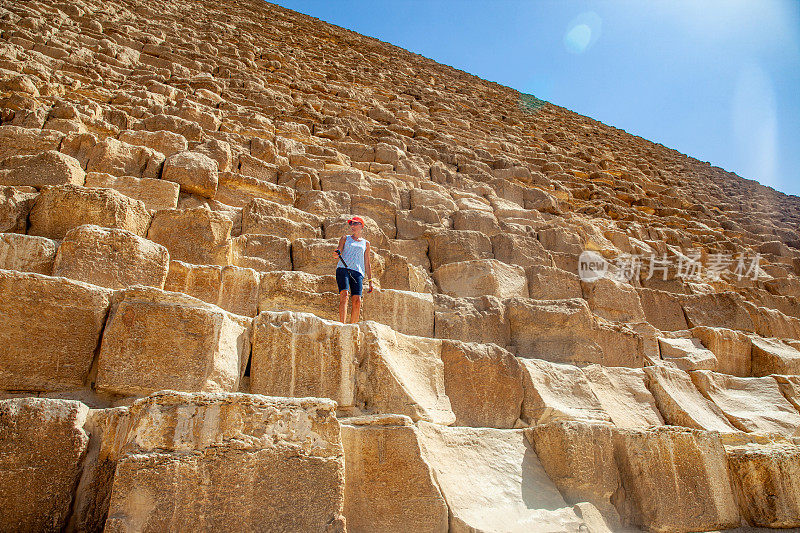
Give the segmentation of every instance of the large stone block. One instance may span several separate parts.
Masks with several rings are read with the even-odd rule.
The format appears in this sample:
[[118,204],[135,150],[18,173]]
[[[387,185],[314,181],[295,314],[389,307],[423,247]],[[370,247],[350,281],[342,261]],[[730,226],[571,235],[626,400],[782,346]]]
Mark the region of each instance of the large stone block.
[[[535,271],[537,267],[552,267],[552,261],[548,253],[535,236],[514,234],[510,233],[501,233],[491,237],[493,256],[497,259],[506,263],[521,266],[526,268],[532,266]],[[544,295],[539,298],[546,298]]]
[[51,130],[33,129],[10,125],[0,126],[0,159],[5,159],[9,157],[23,155],[33,155],[50,150],[58,150],[64,136],[62,133]]
[[213,198],[216,194],[218,183],[218,169],[217,162],[204,154],[188,151],[182,151],[171,155],[165,160],[161,177],[163,180],[178,183],[182,192],[199,195],[208,198]]
[[77,159],[54,150],[50,150],[36,155],[17,156],[5,159],[0,162],[0,185],[38,187],[68,184],[83,186],[85,182],[85,173]]
[[165,209],[173,209],[177,207],[180,186],[176,183],[152,178],[138,178],[131,176],[114,176],[107,173],[91,172],[86,175],[85,186],[90,187],[112,188],[129,197],[144,202],[147,209],[153,211]]
[[451,407],[456,416],[456,425],[479,427],[513,428],[520,416],[524,392],[520,364],[511,353],[493,344],[464,343],[460,341],[444,340],[442,344],[442,360],[444,364],[444,375],[445,391],[450,401]]
[[644,369],[647,376],[647,385],[654,397],[660,413],[667,424],[720,432],[725,433],[737,431],[718,407],[699,392],[686,372],[665,366],[651,366]]
[[640,322],[646,320],[637,291],[629,284],[620,282],[603,277],[594,281],[582,281],[581,285],[584,297],[593,313],[610,321],[627,322]]
[[251,268],[258,271],[285,271],[292,270],[292,261],[291,252],[293,245],[288,239],[271,235],[245,234],[232,239],[231,248],[231,262],[237,266],[244,268]]
[[30,226],[29,233],[54,239],[62,239],[70,229],[86,224],[92,224],[103,227],[124,229],[140,236],[146,236],[152,217],[143,202],[127,197],[112,189],[100,188],[87,188],[71,185],[62,185],[45,189],[38,196],[30,214]]
[[0,509],[0,531],[32,531],[55,532],[64,530],[71,508],[74,490],[80,476],[82,463],[90,438],[83,427],[89,408],[78,401],[37,398],[20,398],[0,401]]
[[409,531],[444,533],[448,531],[448,508],[437,485],[430,467],[423,459],[417,430],[408,417],[391,415],[376,415],[341,420],[341,435],[345,458],[345,480],[344,512],[348,531],[355,533],[365,533],[377,531],[403,533]]
[[232,221],[222,213],[203,208],[190,208],[156,211],[147,234],[148,239],[166,247],[172,259],[196,264],[229,265]]
[[726,328],[696,327],[691,329],[691,334],[700,340],[704,346],[714,354],[717,360],[717,366],[711,370],[742,377],[750,376],[752,363],[751,358],[751,340],[746,334]]
[[261,198],[254,198],[248,205],[243,208],[242,217],[242,233],[271,235],[286,238],[292,241],[299,238],[321,238],[321,219],[315,215],[304,212],[296,208]]
[[54,275],[66,277],[113,289],[119,289],[134,285],[142,285],[163,288],[167,275],[169,260],[167,248],[125,230],[104,228],[92,225],[85,225],[69,230],[57,250],[54,267]]
[[260,530],[343,531],[344,463],[338,423],[334,415],[335,404],[329,400],[311,398],[289,399],[239,394],[177,393],[169,390],[132,403],[128,417],[128,431],[122,436],[105,529],[109,531]]
[[240,378],[244,372],[250,352],[251,319],[229,313],[218,307],[182,294],[162,291],[154,288],[136,287],[119,292],[115,297],[104,332],[99,355],[96,386],[99,391],[125,395],[142,395],[162,389],[217,392],[238,390]]
[[714,353],[703,346],[699,338],[687,337],[658,337],[660,355],[661,359],[667,361],[683,371],[704,370],[716,370],[718,366],[718,361]]
[[38,194],[35,189],[26,187],[22,188],[0,186],[0,232],[26,233],[28,222],[28,216]]
[[329,320],[339,320],[338,307],[339,303],[338,289],[334,275],[318,276],[298,271],[271,271],[262,274],[259,296],[259,311],[295,311],[308,312]]
[[783,434],[788,436],[800,435],[800,415],[792,405],[783,395],[776,380],[771,377],[741,378],[708,371],[697,371],[690,374],[692,381],[702,393],[719,407],[733,426],[742,431]]
[[233,172],[219,172],[218,187],[214,198],[219,201],[228,205],[239,207],[245,207],[254,198],[261,198],[290,206],[295,204],[295,190],[283,185],[279,185],[260,179]]
[[428,237],[428,254],[431,263],[431,267],[435,270],[441,266],[450,263],[490,258],[492,257],[492,244],[487,236],[477,231],[465,230],[443,230]]
[[362,301],[361,313],[363,320],[371,320],[388,325],[397,331],[405,334],[426,337],[434,337],[434,310],[433,295],[431,294],[389,289],[380,289],[369,293],[365,292]]
[[541,265],[543,266],[533,266],[526,268],[526,272],[530,297],[535,299],[550,300],[576,298],[583,298],[580,279],[577,275],[555,267]]
[[111,291],[74,281],[35,274],[26,274],[10,271],[0,271],[0,314],[3,318],[0,330],[0,389],[22,391],[50,391],[82,388],[86,384],[108,310]]
[[444,264],[435,270],[434,275],[437,284],[442,292],[451,296],[460,297],[478,297],[488,295],[503,298],[516,297],[528,297],[528,284],[524,269],[518,266],[503,263],[494,259],[478,259]]
[[477,298],[456,298],[436,293],[434,297],[435,305],[435,314],[434,327],[435,337],[445,339],[455,339],[467,342],[493,343],[505,348],[510,342],[510,335],[509,324],[506,318],[506,307],[503,301],[493,296],[485,296]]
[[177,152],[180,152],[188,149],[188,141],[181,135],[170,131],[162,130],[157,131],[135,130],[128,130],[120,132],[119,140],[132,145],[145,146],[163,154],[167,157]]
[[163,154],[147,147],[132,145],[113,138],[109,137],[90,148],[87,157],[88,161],[86,168],[87,172],[99,172],[111,174],[117,176],[131,176],[141,178],[159,178],[165,158]]
[[742,331],[751,332],[755,331],[754,324],[741,296],[734,292],[723,293],[701,294],[682,297],[682,305],[685,315],[690,327],[703,326],[725,328]]
[[380,284],[382,288],[389,289],[395,289],[416,292],[434,293],[435,289],[433,282],[427,271],[419,266],[412,264],[406,257],[393,253],[389,253],[384,256],[383,271],[380,275]]
[[253,317],[258,314],[258,297],[260,282],[260,274],[252,269],[233,266],[196,265],[179,261],[171,261],[164,286],[165,291],[180,292],[218,306],[225,310],[238,315]]
[[647,321],[657,328],[663,331],[673,331],[684,330],[688,328],[685,316],[678,296],[668,292],[654,289],[638,288],[641,305],[644,311]]
[[53,275],[53,266],[58,246],[57,242],[47,238],[16,233],[0,233],[0,269],[39,273],[47,275]]
[[252,352],[250,375],[250,389],[253,393],[274,396],[302,397],[309,396],[324,397],[334,399],[340,408],[352,407],[354,403],[356,376],[360,345],[360,335],[358,326],[353,324],[343,324],[322,319],[311,313],[285,312],[263,312],[255,319],[253,327]]
[[764,376],[772,374],[800,374],[800,351],[791,345],[786,343],[779,339],[762,338],[755,336],[751,336],[752,358],[751,371],[751,375],[756,376]]
[[367,411],[379,413],[393,413],[407,415],[416,421],[425,420],[441,424],[452,424],[456,418],[445,390],[444,367],[441,357],[441,340],[401,334],[384,325],[369,321],[360,324],[362,339],[357,398]]
[[600,365],[590,365],[581,369],[600,404],[616,426],[622,428],[643,428],[664,425],[664,421],[659,411],[653,396],[647,388],[645,371],[639,368],[607,367]]
[[555,420],[575,420],[611,422],[611,418],[595,395],[589,383],[580,368],[572,365],[553,363],[543,360],[518,358],[522,371],[524,390],[524,400],[522,406],[522,420],[530,425],[545,424]]

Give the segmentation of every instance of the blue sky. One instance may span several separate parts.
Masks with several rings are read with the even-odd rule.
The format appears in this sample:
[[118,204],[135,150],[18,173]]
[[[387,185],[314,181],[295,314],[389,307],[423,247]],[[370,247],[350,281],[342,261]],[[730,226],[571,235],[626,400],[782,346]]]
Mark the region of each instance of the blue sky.
[[468,72],[511,87],[690,155],[787,193],[800,195],[800,0],[518,0],[471,1],[467,0],[279,0],[275,3],[401,47]]

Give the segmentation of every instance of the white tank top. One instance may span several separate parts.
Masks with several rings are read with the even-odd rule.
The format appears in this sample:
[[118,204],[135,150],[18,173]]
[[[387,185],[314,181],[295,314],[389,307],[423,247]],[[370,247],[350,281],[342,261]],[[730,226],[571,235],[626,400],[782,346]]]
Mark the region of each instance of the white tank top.
[[365,257],[367,241],[364,237],[357,241],[353,239],[351,235],[347,235],[343,249],[341,253],[342,257],[337,263],[337,267],[346,268],[341,259],[346,262],[348,268],[357,271],[365,276]]

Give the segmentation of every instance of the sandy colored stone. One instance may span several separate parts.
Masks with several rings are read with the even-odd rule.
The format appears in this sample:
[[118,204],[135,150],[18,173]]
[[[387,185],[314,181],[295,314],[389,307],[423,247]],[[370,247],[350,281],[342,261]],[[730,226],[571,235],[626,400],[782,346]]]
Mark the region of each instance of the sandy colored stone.
[[143,202],[127,197],[112,189],[98,188],[87,188],[71,185],[62,185],[44,189],[37,198],[30,214],[30,226],[29,233],[54,239],[62,239],[70,229],[86,224],[93,224],[99,226],[127,230],[139,236],[146,236],[151,220],[151,216]]
[[687,373],[677,369],[664,366],[651,366],[644,369],[647,377],[647,386],[654,397],[659,411],[667,424],[719,432],[724,433],[736,431],[716,404],[704,397],[697,389]]
[[751,317],[743,303],[741,296],[731,292],[685,296],[682,300],[682,305],[689,327],[695,327],[700,326],[729,328],[735,330],[750,332],[756,331]]
[[229,264],[232,221],[222,213],[203,208],[189,208],[157,211],[147,234],[147,239],[167,247],[171,259],[197,264],[224,265]]
[[322,319],[312,314],[286,311],[262,313],[254,320],[250,377],[250,389],[252,393],[273,396],[303,397],[308,396],[324,397],[334,399],[340,407],[353,407],[360,345],[360,334],[358,325],[343,324]]
[[751,432],[775,433],[789,436],[800,435],[800,414],[782,394],[776,380],[771,377],[740,378],[709,371],[697,371],[690,374],[692,380],[699,390],[719,407],[733,426],[742,431]]
[[144,202],[146,208],[152,211],[167,209],[173,209],[177,207],[180,186],[172,182],[151,178],[138,178],[131,176],[115,176],[105,173],[91,172],[86,174],[86,187],[101,187],[112,188],[129,197]]
[[309,214],[293,207],[262,198],[253,198],[242,210],[242,233],[272,235],[293,240],[300,238],[321,238],[321,219],[315,215]]
[[13,156],[28,155],[35,155],[41,152],[52,150],[58,150],[64,135],[58,132],[50,130],[33,129],[10,125],[4,125],[0,127],[0,160]]
[[[552,263],[548,253],[541,244],[534,236],[501,233],[491,237],[493,256],[497,259],[506,263],[526,267],[535,267],[530,270],[536,271],[538,267],[551,267]],[[535,296],[539,298],[546,298],[546,296]],[[562,297],[573,297],[573,295]]]
[[303,272],[295,271],[274,271],[262,273],[261,282],[259,296],[259,311],[295,311],[308,312],[329,320],[338,320],[338,293],[335,275],[317,276]]
[[616,426],[622,428],[644,428],[663,425],[664,421],[657,407],[655,400],[646,385],[646,376],[643,369],[619,367],[605,367],[601,365],[590,365],[581,369],[600,404]]
[[213,198],[217,190],[218,182],[218,167],[216,161],[204,154],[188,151],[182,151],[173,154],[165,159],[161,176],[162,180],[178,183],[182,192],[190,193],[209,198]]
[[778,382],[780,390],[786,399],[800,412],[800,376],[773,375],[772,377]]
[[434,272],[434,279],[442,292],[451,296],[460,297],[478,297],[488,295],[504,298],[517,296],[528,297],[527,279],[523,267],[505,264],[494,259],[477,260],[448,263],[437,268]]
[[371,293],[367,292],[367,286],[363,292],[361,314],[362,320],[371,320],[388,325],[400,333],[425,337],[434,337],[434,310],[433,295],[429,294],[382,288]]
[[763,376],[771,374],[800,374],[800,351],[792,346],[784,342],[780,339],[764,338],[751,336],[752,358],[751,375],[756,376]]
[[139,178],[159,178],[165,158],[163,154],[147,147],[132,145],[114,138],[108,137],[91,148],[87,154],[87,160],[86,171],[106,173],[118,176],[131,176]]
[[113,289],[119,289],[135,285],[142,285],[163,288],[167,275],[169,260],[167,248],[125,230],[104,228],[92,225],[85,225],[74,228],[67,232],[58,249],[54,266],[54,275],[62,276]]
[[480,232],[468,230],[445,230],[436,232],[428,238],[428,253],[432,269],[436,270],[443,265],[450,263],[492,258],[492,244],[488,237]]
[[395,289],[416,292],[422,292],[431,293],[435,291],[433,282],[428,272],[421,267],[413,264],[405,257],[394,253],[390,253],[385,256],[383,271],[380,276],[380,283],[382,288],[389,289]]
[[341,435],[345,458],[345,480],[344,512],[348,530],[354,533],[379,531],[401,533],[412,530],[422,532],[448,532],[448,508],[433,476],[432,470],[423,459],[417,430],[406,416],[397,421],[382,415],[341,420]]
[[582,420],[612,422],[611,418],[595,395],[589,383],[580,368],[572,365],[555,363],[537,359],[518,358],[522,371],[524,390],[521,419],[529,425],[543,424],[556,420]]
[[177,261],[170,261],[169,268],[164,287],[166,291],[180,292],[218,306],[225,310],[238,315],[253,317],[258,314],[258,300],[260,281],[260,274],[252,269],[233,266],[198,265]]
[[530,298],[547,300],[556,299],[583,298],[579,276],[572,273],[552,266],[541,266],[537,265],[526,268],[526,273],[528,280]]
[[251,268],[258,271],[285,271],[292,270],[292,259],[291,254],[292,242],[285,238],[269,235],[245,234],[232,239],[231,248],[231,261],[237,266],[245,268]]
[[666,291],[639,287],[637,290],[639,294],[641,305],[645,314],[647,321],[657,328],[663,331],[673,331],[684,330],[688,327],[680,301],[679,297]]
[[359,325],[362,334],[360,364],[357,386],[357,399],[369,412],[405,414],[416,421],[425,420],[441,424],[452,424],[456,418],[445,390],[444,367],[441,357],[441,340],[401,334],[384,325],[368,321]]
[[37,398],[21,398],[10,400],[0,400],[0,508],[0,528],[4,531],[62,531],[66,524],[70,512],[74,489],[81,472],[81,462],[85,454],[89,438],[83,427],[89,408],[78,401]]
[[53,266],[58,246],[57,242],[47,238],[15,233],[0,233],[0,269],[12,270],[49,275],[53,275]]
[[120,133],[119,140],[131,145],[145,146],[163,154],[168,157],[177,152],[188,150],[188,142],[182,135],[165,130],[155,131],[136,130],[138,131],[127,130]]
[[698,338],[690,337],[680,337],[676,338],[664,337],[658,337],[660,355],[663,360],[667,361],[683,371],[704,370],[716,370],[718,366],[718,360],[714,353],[706,348]]
[[3,318],[0,330],[0,389],[23,391],[51,391],[79,388],[85,386],[100,338],[109,304],[111,291],[67,279],[2,270],[0,274],[0,314]]
[[120,447],[106,525],[106,531],[171,530],[278,530],[289,524],[301,531],[343,531],[344,463],[338,423],[334,416],[334,403],[329,400],[311,398],[289,399],[239,394],[180,393],[169,391],[138,400],[130,407],[129,428]]
[[271,182],[234,172],[220,172],[215,199],[228,205],[244,207],[254,198],[261,198],[287,205],[294,205],[295,199],[295,189],[281,185],[277,185]]
[[581,281],[583,295],[593,313],[608,320],[622,322],[637,322],[645,320],[645,315],[641,305],[639,297],[635,289],[629,284],[616,281],[604,277],[594,281]]
[[503,300],[493,296],[485,296],[477,298],[456,298],[440,294],[434,295],[435,309],[434,331],[437,338],[462,340],[466,342],[493,343],[503,347],[509,346],[510,341],[509,323],[506,318],[506,308]]
[[84,186],[86,173],[81,166],[78,160],[72,157],[54,150],[50,150],[34,155],[15,156],[0,161],[0,185],[41,187],[46,186],[69,184]]
[[0,232],[26,233],[28,222],[28,216],[38,194],[36,190],[32,188],[24,188],[0,186]]
[[703,345],[716,355],[717,367],[710,370],[742,377],[749,376],[751,371],[751,341],[748,336],[740,332],[724,328],[696,327],[691,330],[693,336],[699,338]]
[[99,356],[96,386],[98,390],[122,395],[141,395],[164,389],[195,391],[237,391],[250,351],[251,319],[229,313],[220,308],[185,295],[144,287],[133,287],[116,294],[103,335]]
[[524,394],[520,364],[511,353],[495,345],[489,344],[466,343],[461,341],[445,340],[442,343],[442,360],[444,364],[444,376],[445,390],[456,418],[455,425],[478,427],[513,428],[519,418]]

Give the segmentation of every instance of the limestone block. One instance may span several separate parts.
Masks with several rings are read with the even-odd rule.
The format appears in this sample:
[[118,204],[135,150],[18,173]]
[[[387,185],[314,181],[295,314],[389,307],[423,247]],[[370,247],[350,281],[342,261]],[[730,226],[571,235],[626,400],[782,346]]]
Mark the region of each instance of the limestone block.
[[443,230],[435,233],[428,238],[428,254],[431,263],[431,267],[435,270],[441,266],[450,263],[481,259],[492,258],[492,243],[486,235],[477,231],[467,230]]
[[51,130],[32,129],[9,125],[4,125],[0,127],[0,160],[5,159],[9,157],[23,155],[33,155],[50,150],[58,150],[64,135],[61,133]]
[[217,162],[219,172],[230,172],[234,163],[230,143],[225,141],[211,138],[207,140],[203,143],[194,147],[193,151],[206,155]]
[[510,343],[510,335],[509,324],[506,318],[506,308],[503,301],[493,296],[485,296],[473,298],[456,298],[441,294],[434,295],[435,307],[434,336],[443,339],[455,339],[467,342],[493,343],[506,348]]
[[180,292],[218,306],[225,310],[238,315],[253,317],[258,314],[258,297],[260,282],[260,275],[252,269],[233,266],[201,265],[196,265],[179,261],[170,261],[164,289],[168,291]]
[[493,213],[477,209],[460,209],[452,214],[454,230],[469,230],[478,231],[491,238],[500,235],[502,230],[496,218]]
[[167,248],[125,230],[104,228],[92,225],[85,225],[72,229],[66,233],[56,255],[53,272],[55,276],[61,276],[113,289],[119,289],[134,285],[142,285],[163,288],[167,275],[169,260]]
[[716,356],[701,343],[700,339],[687,337],[675,338],[659,337],[658,340],[661,358],[673,364],[678,368],[684,371],[703,370],[716,370],[718,366],[718,361]]
[[139,178],[159,178],[165,158],[163,154],[147,147],[132,145],[114,138],[109,137],[90,148],[87,154],[87,160],[86,171],[107,173],[117,176],[131,176]]
[[119,133],[119,140],[128,144],[147,147],[168,157],[175,153],[188,150],[188,143],[186,138],[179,134],[169,131],[163,130],[157,131],[135,130],[126,130]]
[[263,181],[273,183],[277,182],[278,169],[277,166],[266,162],[245,153],[240,153],[238,157],[238,165],[235,169],[241,174]]
[[335,217],[342,213],[350,213],[350,197],[348,193],[339,191],[331,191],[309,190],[307,191],[298,191],[294,206],[301,210],[324,218],[331,217]]
[[189,141],[200,141],[203,134],[202,129],[198,123],[190,120],[173,115],[161,114],[157,114],[146,118],[135,126],[137,130],[141,129],[154,132],[161,131],[169,131],[181,135]]
[[785,398],[800,412],[800,376],[789,376],[773,375],[772,377],[777,381],[780,389]]
[[611,422],[611,418],[595,395],[589,383],[580,368],[572,365],[555,363],[537,359],[528,359],[518,358],[522,371],[524,390],[524,400],[522,406],[522,420],[530,425],[544,424],[556,420],[585,420]]
[[776,443],[771,445],[747,445],[726,447],[729,469],[742,516],[751,526],[770,528],[800,528],[800,446]]
[[204,154],[190,151],[182,151],[169,156],[164,162],[161,178],[166,181],[178,183],[182,192],[194,194],[208,198],[213,198],[216,194],[218,183],[218,169],[217,162]]
[[519,418],[524,394],[521,365],[511,353],[495,345],[489,344],[465,343],[460,341],[446,340],[442,342],[442,360],[444,364],[445,391],[450,401],[452,409],[456,416],[456,425],[479,427],[513,428]]
[[0,274],[0,315],[3,319],[0,335],[2,350],[0,369],[0,390],[49,391],[80,388],[85,385],[99,341],[108,308],[111,291],[74,281],[35,274],[26,274],[3,270]]
[[740,332],[724,328],[696,327],[691,329],[691,334],[700,340],[704,346],[716,356],[718,366],[710,369],[723,373],[743,377],[750,375],[752,362],[751,357],[751,341],[748,336]]
[[750,307],[750,315],[754,324],[754,331],[759,335],[763,337],[779,337],[789,339],[800,339],[800,319],[785,314],[775,309],[771,309],[763,307]]
[[30,226],[29,233],[54,239],[62,239],[69,230],[85,224],[92,224],[103,227],[124,229],[140,236],[146,236],[151,220],[151,216],[143,202],[127,197],[112,189],[96,188],[87,188],[71,185],[62,185],[44,189],[36,200],[30,214]]
[[434,303],[432,294],[421,293],[390,289],[378,289],[369,294],[365,292],[362,301],[361,315],[363,320],[371,320],[388,325],[400,333],[425,337],[434,337]]
[[152,211],[176,208],[179,195],[179,184],[159,179],[147,178],[138,178],[131,176],[115,176],[105,173],[91,172],[86,175],[86,186],[112,188],[129,197],[144,202],[147,209]]
[[458,210],[457,205],[450,196],[444,189],[440,190],[433,190],[414,188],[410,190],[410,206],[412,209],[418,207],[426,207],[450,214]]
[[[431,467],[450,511],[449,532],[463,533],[475,531],[499,531],[519,533],[533,529],[543,531],[581,531],[589,526],[565,501],[545,471],[522,430],[508,430],[484,428],[445,427],[420,421],[419,434],[424,458]],[[603,524],[591,524],[590,531],[608,531]]]
[[360,324],[362,334],[360,364],[360,374],[358,379],[357,398],[367,410],[378,413],[393,413],[407,415],[416,421],[425,420],[447,425],[453,423],[456,419],[445,391],[444,374],[444,365],[441,358],[441,340],[401,334],[384,325],[369,321]]
[[252,393],[273,396],[304,397],[309,396],[332,398],[340,408],[353,407],[359,351],[359,326],[354,324],[343,324],[322,319],[310,313],[284,311],[280,312],[266,311],[254,320],[250,377],[250,389]]
[[229,172],[220,172],[215,199],[228,205],[239,207],[245,207],[255,198],[260,198],[291,206],[295,204],[295,191],[291,188],[237,173]]
[[479,259],[445,264],[435,270],[434,275],[437,284],[442,292],[451,296],[460,297],[477,297],[489,295],[501,298],[508,298],[518,296],[528,298],[528,288],[527,279],[523,268],[515,265],[509,265],[493,259]]
[[148,239],[166,247],[172,259],[198,264],[225,265],[229,264],[230,240],[232,221],[222,213],[203,208],[178,209],[162,210],[155,213],[147,235]]
[[610,321],[625,322],[639,322],[645,320],[645,315],[641,305],[639,297],[635,289],[629,284],[603,277],[594,281],[581,281],[583,295],[593,313]]
[[13,270],[25,272],[31,272],[49,275],[53,275],[53,266],[58,246],[57,242],[47,238],[15,233],[0,233],[0,269]]
[[395,219],[398,208],[397,204],[385,199],[363,194],[351,194],[351,213],[363,216],[365,215],[371,218],[389,239],[395,239],[397,231]]
[[621,428],[643,428],[664,425],[664,421],[659,411],[653,396],[647,388],[645,371],[639,368],[609,367],[594,364],[582,368],[583,374],[588,381],[591,389],[604,411],[608,414],[615,425]]
[[338,423],[335,418],[333,401],[314,398],[290,399],[238,394],[181,393],[169,391],[138,400],[130,407],[128,436],[121,448],[111,493],[106,530],[115,532],[151,529],[161,531],[208,530],[281,530],[290,525],[300,531],[343,531],[344,463]]
[[[424,292],[431,293],[435,290],[432,280],[427,271],[422,268],[411,263],[406,257],[393,253],[388,253],[384,258],[383,271],[380,276],[380,287],[387,289],[395,289],[416,292]],[[372,276],[375,277],[374,271]]]
[[546,300],[552,300],[574,298],[583,298],[580,279],[577,275],[556,267],[541,265],[526,267],[526,274],[528,281],[529,293],[531,298]]
[[38,194],[34,188],[23,188],[0,186],[0,232],[26,233],[28,222],[28,216]]
[[78,161],[74,158],[54,150],[51,150],[34,155],[27,155],[11,157],[0,161],[0,185],[41,187],[46,186],[69,184],[83,186],[85,182],[85,172]]
[[701,294],[682,297],[682,306],[690,327],[702,326],[728,328],[735,330],[750,332],[755,331],[753,322],[743,302],[742,297],[735,293],[730,292],[726,293]]
[[81,472],[81,463],[90,439],[83,427],[89,408],[78,401],[37,398],[20,398],[0,401],[0,507],[4,510],[0,514],[0,531],[62,531],[65,526],[70,512],[74,490]]
[[649,366],[644,369],[647,376],[647,385],[654,397],[659,411],[667,424],[686,427],[726,433],[738,431],[730,423],[718,406],[706,398],[698,391],[688,374],[680,370],[664,366]]
[[783,395],[776,380],[771,377],[740,378],[709,371],[697,371],[690,374],[692,381],[701,393],[715,403],[721,410],[733,426],[742,431],[751,432],[774,433],[790,436],[800,434],[800,414]]
[[321,234],[319,217],[303,212],[298,209],[261,198],[254,198],[242,211],[242,234],[257,234],[272,235],[285,238],[291,241],[300,238],[319,238]]
[[792,346],[778,339],[762,338],[751,335],[752,357],[751,375],[756,376],[765,376],[771,374],[800,374],[800,351]]
[[[317,239],[299,238],[291,242],[291,261],[292,269],[306,272],[317,275],[326,275],[334,273],[337,263],[337,257],[335,254],[338,244],[337,239]],[[375,254],[373,250],[373,259]]]
[[657,328],[663,331],[671,331],[686,330],[688,327],[679,298],[674,294],[664,291],[654,289],[642,288],[638,288],[641,305],[644,311],[647,321]]
[[407,259],[409,263],[421,268],[426,272],[430,270],[430,261],[428,257],[428,242],[424,239],[413,240],[403,239],[391,239],[389,248],[392,253],[397,254]]
[[739,514],[728,473],[725,451],[718,435],[714,433],[682,428],[664,426],[645,430],[618,430],[615,439],[615,455],[625,493],[624,500],[616,504],[620,514],[633,524],[651,531],[666,532],[680,532],[703,531],[732,528],[740,524]]
[[417,430],[408,417],[391,415],[374,415],[341,420],[341,435],[345,458],[345,479],[344,512],[348,531],[355,533],[377,531],[402,533],[408,531],[443,533],[448,532],[448,508],[433,476],[432,470],[423,459]]
[[251,268],[257,271],[292,270],[292,259],[291,255],[292,243],[287,239],[271,235],[245,234],[232,239],[231,248],[231,261],[234,265],[245,268]]
[[244,372],[250,350],[251,319],[229,313],[218,307],[179,293],[173,293],[146,287],[133,287],[116,294],[103,335],[99,356],[96,386],[99,391],[125,395],[141,395],[163,389],[218,392],[238,390],[240,377]]
[[338,289],[334,275],[318,276],[298,271],[271,271],[262,274],[259,295],[259,312],[270,311],[291,311],[308,312],[329,320],[339,320],[338,307],[339,303]]

